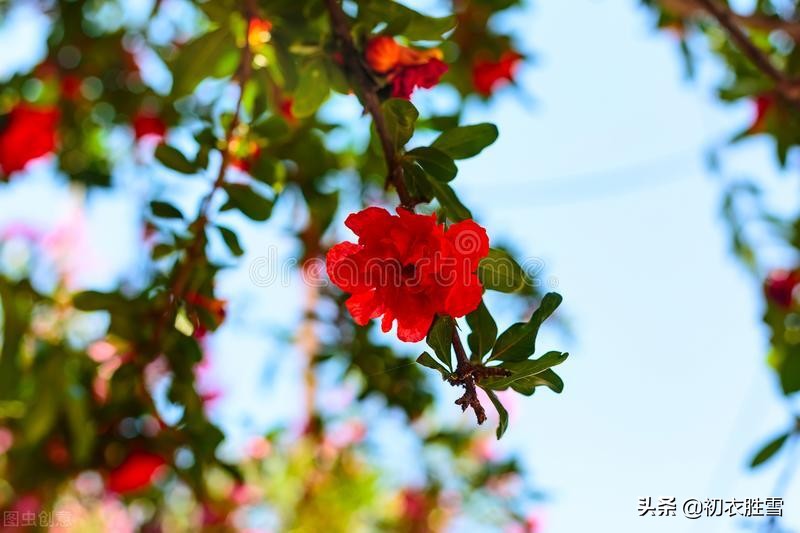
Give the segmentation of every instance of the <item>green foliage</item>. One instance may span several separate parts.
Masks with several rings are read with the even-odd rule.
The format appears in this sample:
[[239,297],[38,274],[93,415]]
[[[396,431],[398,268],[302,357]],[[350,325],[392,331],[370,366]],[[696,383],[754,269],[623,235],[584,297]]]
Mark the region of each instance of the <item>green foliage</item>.
[[750,468],[755,468],[768,461],[783,448],[784,445],[790,437],[790,433],[784,433],[768,441],[753,457],[750,463]]
[[222,209],[235,208],[242,212],[245,216],[255,221],[266,221],[270,216],[272,211],[273,203],[259,194],[248,185],[235,183],[230,183],[223,186],[228,195],[228,203]]
[[483,285],[487,289],[507,293],[514,293],[522,290],[528,282],[527,276],[522,268],[512,256],[507,252],[501,249],[491,248],[488,256],[482,259],[478,268],[478,275]]
[[452,346],[455,325],[452,318],[444,315],[438,315],[434,321],[427,336],[426,342],[432,348],[439,359],[448,369],[452,370],[451,346]]
[[177,172],[187,174],[194,174],[199,170],[199,166],[189,161],[180,151],[173,147],[166,144],[160,144],[155,151],[155,156],[158,161],[166,167]]
[[407,100],[397,98],[393,98],[385,101],[382,105],[382,112],[385,120],[388,133],[393,145],[397,150],[402,149],[411,138],[414,132],[415,123],[420,115],[412,103]]
[[495,142],[499,134],[496,125],[487,123],[457,127],[443,131],[431,146],[443,152],[453,159],[465,159],[473,157],[477,155],[490,145]]
[[[162,24],[170,15],[160,2],[136,25],[124,17],[111,23],[105,3],[57,1],[47,9],[53,27],[43,65],[13,78],[0,91],[0,116],[41,87],[34,105],[55,105],[60,111],[55,152],[59,172],[83,190],[99,186],[125,187],[124,180],[111,179],[115,170],[136,163],[137,191],[152,191],[141,205],[148,264],[136,264],[136,280],[102,292],[84,286],[77,292],[54,270],[50,292],[34,291],[27,272],[13,281],[1,275],[2,347],[0,354],[0,426],[14,435],[6,460],[0,462],[0,512],[22,495],[35,492],[44,509],[56,508],[76,477],[89,470],[105,480],[134,452],[146,451],[164,459],[165,478],[134,494],[114,495],[124,502],[142,501],[155,511],[137,529],[201,529],[189,504],[226,518],[238,504],[225,500],[219,487],[249,481],[262,485],[270,506],[278,510],[280,529],[350,531],[357,526],[410,532],[416,521],[386,506],[388,489],[379,484],[377,467],[359,454],[357,442],[336,450],[335,428],[345,416],[362,416],[376,406],[380,417],[388,409],[420,423],[405,429],[424,446],[445,447],[450,473],[443,479],[441,464],[424,465],[427,485],[391,497],[417,499],[432,529],[441,530],[443,486],[456,485],[497,503],[493,527],[521,520],[509,501],[501,501],[483,485],[521,471],[514,461],[475,460],[472,449],[482,433],[444,428],[431,407],[438,396],[424,367],[437,370],[447,384],[465,385],[451,357],[458,326],[452,317],[438,316],[428,334],[429,351],[415,361],[395,344],[381,344],[373,326],[354,327],[337,293],[317,286],[302,314],[310,330],[286,339],[269,326],[253,328],[275,339],[283,354],[308,345],[304,371],[309,398],[303,435],[288,444],[275,434],[267,440],[281,451],[266,459],[230,464],[218,453],[226,435],[208,418],[209,401],[198,379],[209,345],[207,336],[226,324],[227,304],[215,292],[221,267],[244,255],[244,243],[224,218],[273,224],[273,210],[292,214],[283,232],[297,241],[297,263],[310,271],[332,242],[335,224],[364,199],[380,203],[388,173],[403,177],[414,202],[422,212],[438,208],[440,219],[451,222],[473,218],[451,184],[459,173],[455,161],[476,156],[498,137],[492,124],[459,126],[464,101],[448,115],[424,116],[409,100],[390,98],[392,76],[367,71],[355,76],[353,64],[366,67],[363,46],[377,32],[442,50],[449,69],[446,79],[464,99],[475,95],[469,68],[480,52],[463,41],[453,13],[432,17],[393,1],[359,0],[342,13],[347,32],[338,32],[328,4],[317,0],[277,0],[252,6],[227,0],[185,4],[179,25]],[[368,91],[381,108],[364,110],[385,120],[388,142],[374,129],[367,149],[348,123],[326,120],[319,110],[332,92],[363,98]],[[498,340],[495,320],[483,304],[467,317],[469,360],[460,372],[482,369]],[[516,0],[477,3],[460,13],[488,50],[511,47],[509,37],[489,28],[490,14],[517,4]],[[356,392],[357,402],[343,414],[320,404],[313,388],[328,375],[328,364]],[[534,361],[510,367],[512,388],[528,395],[539,384],[559,391],[564,386],[551,370],[531,371]],[[498,261],[485,261],[478,271],[487,289],[515,288],[520,278],[516,272],[492,283]],[[485,387],[500,416],[499,438],[508,426],[508,414],[482,376],[476,386]],[[85,319],[108,325],[96,338],[84,339],[75,324]],[[173,84],[157,85],[149,68],[167,69]],[[436,139],[430,146],[406,147],[417,132]],[[115,153],[125,132],[135,133],[129,153]],[[186,502],[176,504],[171,495],[176,487],[188,487]],[[161,139],[155,147],[137,138],[142,131]],[[193,178],[178,186],[165,169]],[[348,35],[359,57],[346,62]],[[2,178],[25,179],[23,171]],[[87,523],[103,514],[87,512]],[[250,36],[252,22],[263,29]],[[66,89],[77,79],[78,90]]]
[[560,305],[562,298],[558,293],[547,293],[542,299],[540,306],[533,314],[529,321],[517,323],[511,326],[498,337],[489,360],[496,360],[508,362],[514,362],[523,361],[534,353],[537,334],[542,324],[556,309]]
[[498,330],[496,323],[482,300],[479,306],[475,311],[467,315],[466,320],[471,330],[467,340],[471,352],[471,359],[479,361],[490,351],[495,344],[497,338]]

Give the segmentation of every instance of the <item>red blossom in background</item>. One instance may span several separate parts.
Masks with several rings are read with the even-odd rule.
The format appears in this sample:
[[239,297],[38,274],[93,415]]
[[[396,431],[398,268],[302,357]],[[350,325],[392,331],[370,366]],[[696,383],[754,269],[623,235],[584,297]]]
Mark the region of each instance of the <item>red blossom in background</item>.
[[513,50],[510,50],[503,53],[498,61],[488,61],[484,60],[476,61],[473,66],[472,75],[473,84],[477,92],[484,96],[489,96],[501,85],[513,81],[515,73],[519,64],[524,56]]
[[251,49],[255,50],[271,40],[272,23],[268,20],[254,18],[250,20],[248,28],[248,43]]
[[50,153],[55,149],[57,136],[56,132],[59,116],[59,110],[53,107],[38,107],[26,103],[22,103],[13,108],[7,118],[7,122],[0,132],[0,171],[6,175],[24,169],[29,162]]
[[771,272],[766,279],[764,289],[768,299],[778,306],[787,309],[791,307],[794,300],[794,292],[800,282],[800,272],[778,269]]
[[410,66],[402,68],[392,80],[392,96],[399,98],[409,99],[416,88],[431,88],[438,84],[442,76],[448,69],[447,65],[439,59],[434,58],[421,65]]
[[447,65],[443,62],[441,53],[438,49],[422,50],[417,50],[399,45],[391,36],[377,36],[368,41],[365,51],[365,57],[368,64],[373,71],[386,76],[391,85],[393,97],[408,99],[416,88],[431,88],[438,84],[441,78],[448,69]]
[[773,109],[775,102],[775,97],[770,94],[763,94],[755,97],[754,101],[755,115],[753,121],[747,132],[753,134],[766,132],[767,126],[768,113]]
[[61,91],[64,98],[68,100],[77,100],[80,95],[80,91],[82,83],[82,79],[80,77],[73,75],[65,75],[61,80]]
[[119,494],[126,494],[138,491],[148,487],[156,480],[166,465],[166,461],[160,456],[153,453],[141,451],[134,451],[123,462],[109,473],[107,481],[108,489]]
[[164,137],[167,129],[165,123],[156,115],[146,112],[139,112],[133,119],[132,123],[136,140],[139,140],[147,136],[152,136],[160,139]]
[[238,137],[231,140],[229,144],[230,165],[244,172],[249,172],[253,163],[259,158],[262,149],[253,141],[246,141]]
[[488,254],[489,244],[485,230],[471,219],[447,227],[436,222],[436,215],[420,215],[398,207],[396,216],[379,207],[371,207],[348,216],[345,224],[359,237],[358,243],[344,242],[333,247],[327,254],[327,270],[331,281],[344,291],[352,294],[345,304],[358,325],[366,325],[370,319],[382,316],[382,330],[387,333],[396,319],[399,340],[413,342],[424,339],[437,313],[459,318],[474,310],[480,303],[483,287],[476,274],[479,261]]

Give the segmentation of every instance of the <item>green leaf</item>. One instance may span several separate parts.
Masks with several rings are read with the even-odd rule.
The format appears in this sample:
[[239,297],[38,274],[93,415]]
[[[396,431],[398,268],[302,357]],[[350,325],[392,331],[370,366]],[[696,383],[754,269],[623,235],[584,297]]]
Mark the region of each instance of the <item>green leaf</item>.
[[446,182],[452,180],[456,176],[458,169],[453,160],[445,153],[433,147],[418,147],[406,153],[411,157],[431,176],[438,180]]
[[221,226],[217,226],[217,230],[218,229],[225,243],[233,255],[237,257],[241,256],[245,253],[240,245],[238,237],[235,232],[225,227]]
[[153,214],[154,215],[161,218],[176,219],[183,219],[182,213],[175,207],[169,203],[161,201],[152,201],[150,204],[150,208]]
[[800,391],[800,351],[796,350],[790,350],[780,364],[778,368],[779,375],[782,389],[785,395],[789,395],[794,393]]
[[413,41],[434,41],[441,40],[442,35],[453,29],[456,24],[455,16],[435,17],[430,17],[422,14],[397,2],[382,0],[366,0],[359,2],[359,19],[369,26],[373,26],[379,23],[387,24],[384,33],[391,35],[403,35]]
[[431,146],[440,150],[454,159],[464,159],[473,157],[477,155],[485,148],[495,142],[498,137],[498,132],[497,127],[493,124],[487,123],[475,124],[477,125],[461,126],[445,131],[433,142]]
[[439,359],[452,371],[451,352],[452,343],[454,331],[454,322],[449,316],[437,315],[428,333],[426,341],[428,345],[432,348]]
[[65,392],[64,404],[71,437],[70,442],[74,461],[80,465],[86,464],[91,455],[96,434],[95,425],[90,415],[88,397],[86,391],[77,383],[72,383]]
[[308,61],[300,71],[298,85],[295,91],[292,106],[292,112],[296,117],[303,118],[308,117],[314,114],[329,95],[330,91],[330,87],[325,62],[322,58],[318,56]]
[[452,188],[447,184],[436,179],[430,179],[428,180],[434,195],[438,201],[442,209],[448,218],[456,222],[472,218],[471,212],[460,201]]
[[404,179],[409,192],[413,197],[422,199],[429,202],[434,196],[433,190],[429,182],[431,181],[422,168],[417,162],[405,159],[402,163],[404,174]]
[[535,344],[539,329],[544,320],[550,316],[560,304],[562,299],[559,294],[550,292],[543,297],[539,307],[533,314],[529,321],[514,324],[501,334],[495,344],[490,360],[513,361],[523,361],[535,352]]
[[496,394],[492,390],[484,389],[498,413],[499,417],[498,428],[497,426],[496,433],[497,438],[499,441],[506,431],[508,427],[509,416],[507,411],[500,401]]
[[517,392],[524,395],[529,396],[535,392],[535,388],[541,386],[545,386],[549,388],[554,392],[559,394],[563,392],[564,384],[562,379],[552,369],[548,369],[540,373],[516,381],[511,384],[511,388]]
[[127,301],[117,293],[105,293],[97,291],[84,291],[73,296],[73,305],[78,309],[84,311],[111,311],[123,309],[127,306]]
[[247,185],[241,184],[226,184],[224,188],[228,194],[230,205],[240,210],[244,215],[253,220],[258,221],[265,221],[270,217],[273,205],[272,201],[265,198],[260,195]]
[[750,463],[750,467],[754,468],[766,462],[774,456],[784,445],[790,436],[790,433],[784,433],[773,439],[764,445],[754,456]]
[[522,268],[508,252],[500,249],[493,248],[489,250],[489,255],[480,261],[477,272],[479,278],[486,289],[507,293],[511,293],[516,292],[524,288],[528,280]]
[[184,154],[175,148],[171,146],[162,143],[158,145],[155,151],[155,156],[158,161],[166,167],[177,172],[187,174],[193,174],[197,172],[198,166],[188,160]]
[[444,365],[435,359],[426,351],[419,356],[416,361],[423,366],[436,370],[441,374],[443,380],[447,380],[451,373]]
[[389,135],[395,149],[400,149],[410,140],[414,132],[414,127],[419,114],[416,108],[408,100],[396,98],[392,98],[382,103],[382,110]]
[[467,323],[471,329],[471,333],[467,336],[467,342],[471,352],[471,359],[474,361],[480,361],[492,348],[497,337],[498,329],[495,321],[482,300],[477,309],[466,316]]
[[[181,47],[176,58],[171,63],[171,72],[173,76],[172,97],[178,98],[192,93],[197,85],[204,79],[211,76],[223,77],[233,74],[237,64],[238,52],[233,35],[225,25],[193,40]],[[233,53],[237,56],[230,60]]]
[[513,386],[517,382],[530,379],[531,377],[541,373],[550,368],[560,364],[567,359],[569,353],[564,353],[556,351],[552,351],[545,354],[539,359],[521,361],[517,362],[506,363],[501,367],[511,372],[510,376],[490,378],[482,381],[479,386],[496,390],[503,390]]

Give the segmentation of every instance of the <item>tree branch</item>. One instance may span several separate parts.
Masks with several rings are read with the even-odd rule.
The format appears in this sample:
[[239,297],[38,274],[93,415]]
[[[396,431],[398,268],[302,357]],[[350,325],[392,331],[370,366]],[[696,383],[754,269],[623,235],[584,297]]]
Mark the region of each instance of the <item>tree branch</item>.
[[[767,54],[756,46],[740,26],[748,21],[753,28],[756,20],[763,24],[767,21],[762,18],[743,17],[736,14],[727,6],[720,3],[716,0],[662,0],[662,5],[668,7],[675,4],[682,5],[685,11],[688,4],[694,4],[696,10],[701,10],[711,15],[728,34],[739,51],[747,57],[755,67],[774,82],[778,93],[789,102],[800,107],[800,85],[775,66]],[[800,34],[800,27],[794,29]]]
[[405,183],[403,170],[398,159],[394,144],[387,128],[385,119],[381,110],[380,100],[377,93],[378,88],[371,74],[365,66],[351,35],[349,22],[338,0],[324,0],[329,14],[334,35],[341,50],[345,66],[356,86],[356,91],[366,112],[372,117],[373,123],[381,144],[388,170],[387,183],[391,183],[395,187],[402,206],[411,209],[418,203],[410,194]]
[[[776,16],[769,16],[756,13],[745,15],[736,13],[728,9],[731,18],[737,25],[751,29],[767,31],[782,31],[796,41],[800,40],[800,21],[787,20]],[[694,17],[707,10],[702,6],[698,5],[697,0],[659,0],[659,4],[673,15],[683,18]]]

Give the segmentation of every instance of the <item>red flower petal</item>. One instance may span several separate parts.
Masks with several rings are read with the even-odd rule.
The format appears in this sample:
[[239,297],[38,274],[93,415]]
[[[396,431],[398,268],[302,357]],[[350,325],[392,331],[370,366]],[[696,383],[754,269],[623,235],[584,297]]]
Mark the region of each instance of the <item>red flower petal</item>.
[[357,324],[361,325],[365,325],[372,319],[381,315],[380,310],[381,306],[375,290],[355,294],[348,299],[345,304]]
[[446,297],[444,304],[443,313],[455,317],[462,317],[475,310],[480,303],[483,292],[483,287],[476,274],[472,274],[451,287]]
[[362,248],[360,246],[350,242],[342,242],[331,248],[328,252],[326,260],[326,268],[328,276],[332,282],[343,290],[351,293],[361,287],[357,280],[361,277],[359,270],[359,266],[352,256]]
[[472,267],[471,271],[476,269],[480,260],[488,255],[489,251],[489,240],[485,229],[472,220],[465,220],[452,225],[448,229],[446,233],[446,237],[453,245],[455,252],[460,256],[468,260]]
[[438,84],[441,78],[448,69],[447,65],[439,59],[431,58],[428,62],[420,65],[405,66],[400,69],[392,80],[392,96],[399,98],[410,99],[411,95],[416,88],[431,88]]
[[369,207],[357,213],[350,214],[345,221],[345,225],[351,229],[356,235],[360,237],[359,242],[363,239],[369,239],[380,235],[390,223],[393,216],[385,209],[378,207]]

